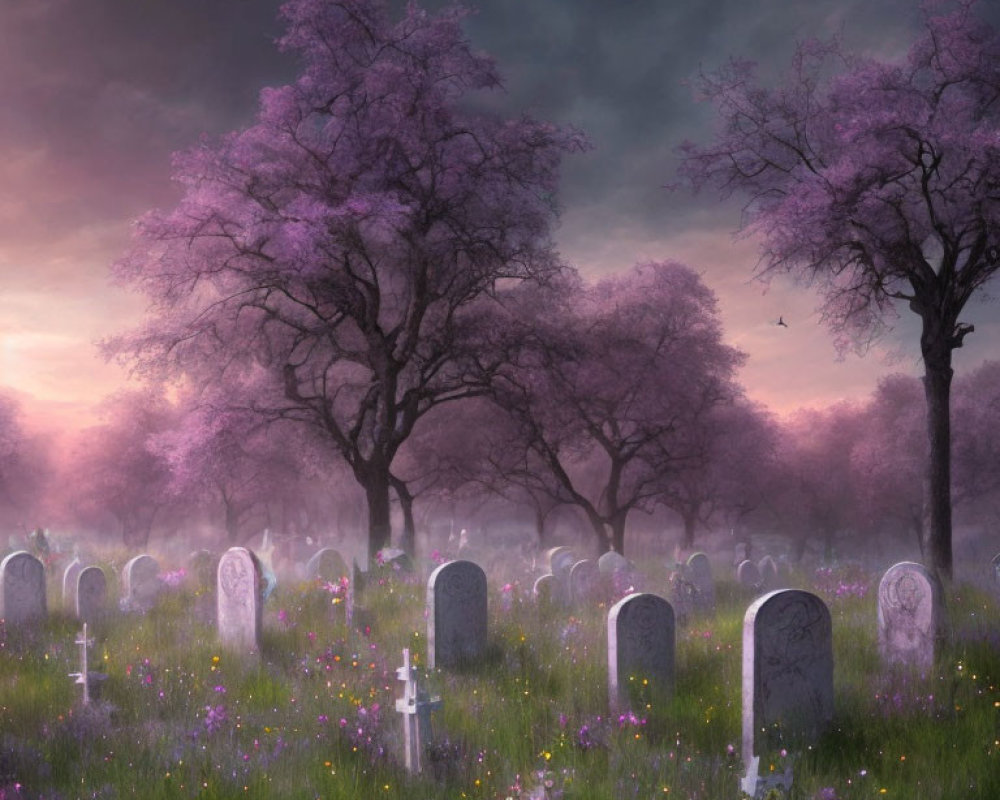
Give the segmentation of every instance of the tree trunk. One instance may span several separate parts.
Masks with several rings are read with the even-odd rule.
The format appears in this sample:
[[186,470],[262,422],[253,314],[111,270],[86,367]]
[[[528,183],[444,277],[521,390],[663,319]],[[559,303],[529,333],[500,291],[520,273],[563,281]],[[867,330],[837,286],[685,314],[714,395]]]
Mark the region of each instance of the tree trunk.
[[415,522],[413,510],[414,497],[409,491],[405,482],[393,476],[390,476],[391,484],[400,504],[403,518],[403,527],[399,546],[414,560],[416,556],[415,537]]
[[929,443],[930,447],[925,490],[926,542],[923,552],[930,562],[929,566],[938,572],[940,577],[950,579],[952,574],[951,440],[950,417],[950,394],[953,372],[951,364],[952,348],[945,326],[936,326],[925,319],[922,346],[925,369],[924,383]]
[[389,546],[391,542],[390,491],[390,478],[388,469],[371,468],[365,474],[363,484],[365,492],[368,512],[369,554],[369,560],[374,561],[376,554],[381,550]]
[[692,513],[685,513],[681,515],[683,523],[682,549],[686,551],[691,550],[694,546],[696,523],[697,522],[696,515]]
[[614,516],[611,521],[612,547],[619,554],[624,555],[624,546],[627,514],[623,513],[619,513]]

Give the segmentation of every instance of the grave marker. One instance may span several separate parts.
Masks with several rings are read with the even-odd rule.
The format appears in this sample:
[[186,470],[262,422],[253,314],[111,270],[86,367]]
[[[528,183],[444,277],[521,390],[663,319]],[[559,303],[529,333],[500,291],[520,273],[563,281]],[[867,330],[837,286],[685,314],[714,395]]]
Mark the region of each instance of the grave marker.
[[573,603],[580,604],[591,602],[598,594],[600,575],[597,564],[592,560],[586,559],[576,562],[571,568],[569,574],[569,582],[570,596]]
[[76,596],[75,591],[77,578],[83,568],[83,565],[79,558],[75,557],[66,567],[63,574],[62,587],[62,598],[63,608],[71,613],[75,611],[75,600]]
[[773,557],[769,555],[765,555],[760,560],[758,564],[758,570],[760,575],[760,579],[763,585],[768,588],[776,588],[779,573],[777,565]]
[[760,755],[769,755],[783,747],[792,748],[814,743],[831,720],[833,713],[833,669],[831,616],[825,604],[816,595],[798,590],[779,590],[763,595],[750,605],[744,617],[742,681],[742,754],[747,770],[742,789],[753,796],[758,785]]
[[942,594],[939,582],[923,565],[913,562],[900,562],[889,568],[880,581],[878,591],[878,638],[881,655],[887,664],[914,668],[925,675],[933,668],[937,641],[941,633],[942,617]]
[[80,571],[77,576],[73,594],[75,598],[73,613],[85,623],[97,621],[107,611],[107,579],[103,569],[97,566],[88,566]]
[[762,581],[758,567],[751,560],[744,560],[739,565],[737,569],[737,581],[746,588],[756,591],[760,589]]
[[698,551],[689,557],[686,564],[685,573],[694,590],[692,599],[694,612],[701,614],[714,614],[715,608],[715,592],[710,562],[706,554]]
[[337,550],[327,547],[319,550],[310,558],[306,565],[306,579],[313,579],[317,578],[330,583],[338,583],[342,577],[347,577],[351,574],[343,558]]
[[438,667],[449,668],[480,658],[485,652],[487,641],[487,583],[484,571],[473,562],[459,560],[440,565],[431,574],[428,580],[427,597],[428,621],[428,664],[431,669]]
[[422,772],[422,761],[428,744],[432,739],[430,712],[439,709],[441,705],[440,697],[430,697],[426,691],[419,686],[416,675],[416,668],[411,665],[409,648],[403,648],[403,665],[397,669],[397,679],[403,683],[402,696],[396,700],[395,707],[397,712],[403,714],[404,738],[404,761],[407,771],[413,774]]
[[159,578],[160,568],[158,562],[150,556],[143,554],[130,559],[125,565],[122,572],[122,603],[125,610],[145,612],[153,606],[162,587],[162,583]]
[[629,708],[629,686],[647,680],[654,691],[668,696],[672,695],[674,686],[675,625],[673,608],[667,600],[651,593],[633,593],[612,606],[608,615],[608,654],[609,700],[611,709],[616,712]]
[[17,551],[6,556],[0,563],[0,615],[7,623],[15,625],[46,617],[47,611],[46,592],[44,566],[40,560],[26,551]]
[[554,575],[550,574],[545,574],[536,579],[533,586],[533,595],[539,603],[550,604],[556,601],[557,597],[558,587]]
[[256,559],[250,551],[242,547],[232,547],[220,557],[217,579],[217,623],[220,642],[226,647],[251,653],[257,653],[259,649],[262,616],[261,571]]

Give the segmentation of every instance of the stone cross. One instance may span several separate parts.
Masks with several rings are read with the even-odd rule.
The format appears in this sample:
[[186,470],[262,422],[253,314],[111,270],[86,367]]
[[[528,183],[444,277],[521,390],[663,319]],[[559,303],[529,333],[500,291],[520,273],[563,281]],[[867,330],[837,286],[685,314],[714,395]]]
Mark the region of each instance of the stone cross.
[[427,692],[419,687],[416,676],[416,668],[411,665],[409,648],[403,648],[403,665],[396,670],[397,678],[402,684],[402,696],[396,699],[395,710],[403,715],[404,739],[404,756],[406,769],[412,774],[422,772],[422,760],[427,744],[432,739],[430,713],[442,706],[440,697],[430,697]]
[[88,706],[90,701],[89,686],[88,647],[93,641],[87,638],[87,623],[84,621],[82,631],[79,638],[74,643],[80,646],[81,671],[76,673],[70,673],[69,677],[76,679],[75,683],[83,685],[83,704]]

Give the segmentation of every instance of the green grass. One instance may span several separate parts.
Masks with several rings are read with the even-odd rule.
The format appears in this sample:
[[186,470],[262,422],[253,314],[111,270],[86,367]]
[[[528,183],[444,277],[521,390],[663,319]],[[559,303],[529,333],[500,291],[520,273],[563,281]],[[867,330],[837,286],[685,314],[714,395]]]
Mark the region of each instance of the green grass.
[[[490,652],[481,663],[456,671],[424,675],[426,686],[445,701],[433,720],[436,737],[422,776],[410,777],[401,766],[401,727],[394,700],[402,647],[409,647],[418,666],[426,662],[425,584],[392,578],[366,588],[359,613],[372,624],[368,634],[347,627],[343,606],[312,584],[281,585],[268,602],[260,657],[246,660],[219,649],[212,626],[198,619],[212,597],[192,588],[169,591],[146,616],[115,616],[92,628],[91,666],[108,674],[100,700],[83,709],[79,689],[66,674],[78,670],[77,625],[51,603],[49,620],[26,631],[4,630],[0,652],[0,788],[2,797],[117,797],[457,798],[737,798],[739,774],[741,631],[748,596],[735,584],[721,583],[715,617],[694,619],[677,634],[676,690],[672,699],[656,698],[638,684],[631,717],[609,716],[606,680],[606,604],[580,609],[540,608],[518,588],[501,603],[498,580],[490,579]],[[883,676],[874,639],[874,589],[863,596],[823,594],[833,616],[836,714],[832,728],[811,750],[775,759],[776,771],[792,763],[795,798],[1000,798],[1000,612],[994,595],[960,585],[947,598],[951,632],[933,676]],[[873,585],[876,578],[854,574],[851,583]],[[652,575],[653,585],[665,585],[665,576]]]

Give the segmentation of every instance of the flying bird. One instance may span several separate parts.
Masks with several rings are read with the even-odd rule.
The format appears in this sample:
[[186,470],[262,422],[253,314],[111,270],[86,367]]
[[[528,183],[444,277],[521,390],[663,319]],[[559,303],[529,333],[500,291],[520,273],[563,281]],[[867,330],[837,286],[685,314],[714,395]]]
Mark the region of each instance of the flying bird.
[[779,316],[779,318],[775,324],[778,326],[786,327],[787,328],[788,327],[787,323],[785,323],[782,316]]

